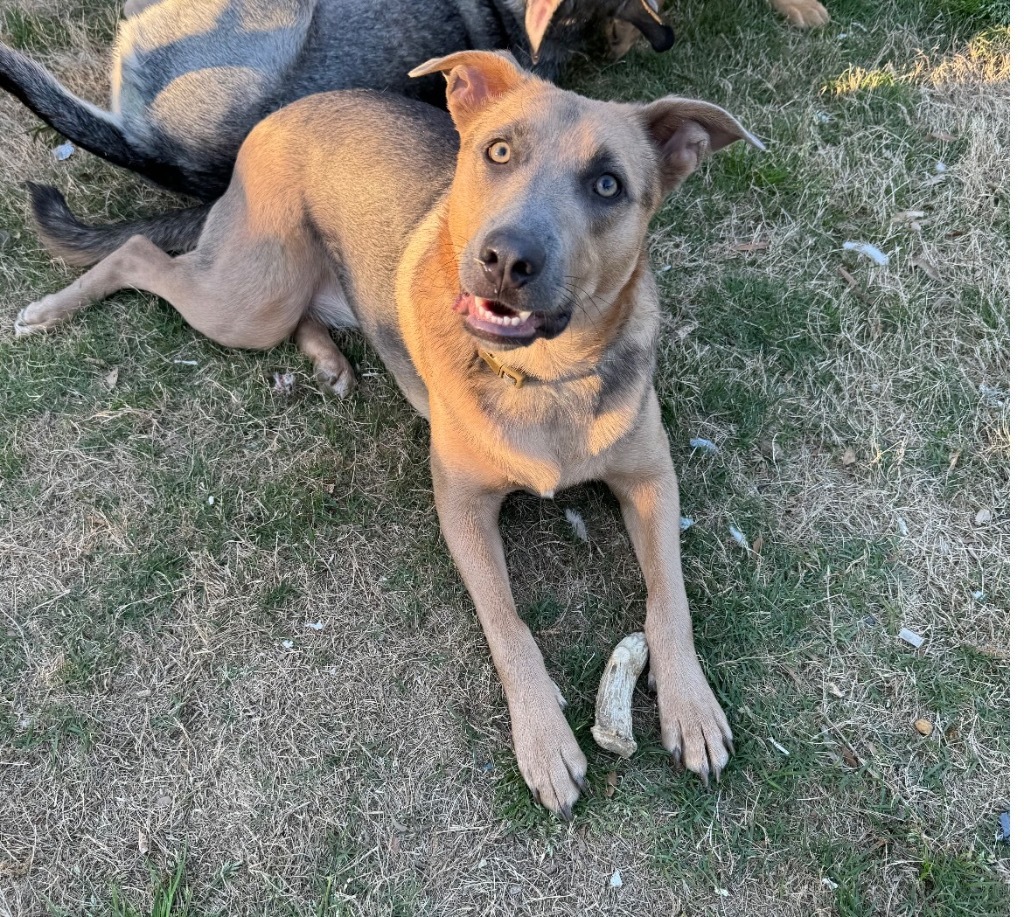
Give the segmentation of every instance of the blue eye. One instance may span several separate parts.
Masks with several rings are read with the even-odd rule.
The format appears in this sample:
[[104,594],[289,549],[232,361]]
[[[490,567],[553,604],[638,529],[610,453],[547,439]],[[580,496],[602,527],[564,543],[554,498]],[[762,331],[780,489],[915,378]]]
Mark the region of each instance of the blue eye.
[[500,164],[504,164],[508,163],[511,157],[511,149],[507,142],[502,140],[498,140],[489,145],[486,152],[488,158],[493,162]]
[[618,195],[620,191],[620,185],[618,180],[612,175],[606,173],[597,179],[593,187],[595,192],[600,196],[607,198],[612,198]]

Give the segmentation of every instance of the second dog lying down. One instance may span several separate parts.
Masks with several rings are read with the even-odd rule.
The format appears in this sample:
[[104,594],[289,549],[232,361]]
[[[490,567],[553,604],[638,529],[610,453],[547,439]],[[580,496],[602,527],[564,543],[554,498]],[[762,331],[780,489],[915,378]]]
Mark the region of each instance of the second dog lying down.
[[[657,291],[644,248],[649,220],[669,192],[710,153],[740,139],[759,145],[728,112],[707,103],[669,97],[645,105],[596,102],[562,90],[524,71],[503,53],[463,52],[417,67],[416,74],[445,72],[450,116],[417,102],[365,92],[339,92],[305,98],[262,121],[244,142],[228,192],[211,209],[194,250],[175,259],[137,235],[67,288],[25,308],[17,320],[20,334],[44,330],[123,286],[148,290],[170,301],[192,326],[227,347],[268,348],[293,335],[320,375],[342,392],[352,383],[352,369],[332,341],[328,327],[357,326],[368,337],[414,407],[430,420],[432,477],[441,528],[477,611],[507,698],[518,765],[530,789],[549,809],[568,815],[585,782],[587,763],[564,716],[560,691],[547,674],[538,646],[516,612],[498,527],[499,508],[508,492],[524,489],[543,496],[587,480],[605,480],[619,500],[648,590],[645,630],[665,749],[703,780],[726,765],[732,732],[696,657],[680,561],[678,486],[652,383],[658,327]],[[52,212],[42,214],[50,238],[65,231]]]

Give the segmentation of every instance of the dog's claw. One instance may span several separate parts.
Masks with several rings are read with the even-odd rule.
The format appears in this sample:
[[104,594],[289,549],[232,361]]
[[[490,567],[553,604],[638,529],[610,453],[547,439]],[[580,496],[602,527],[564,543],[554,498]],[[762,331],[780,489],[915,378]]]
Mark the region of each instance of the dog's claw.
[[572,805],[568,803],[564,803],[559,807],[558,814],[561,819],[567,823],[571,822],[573,818]]

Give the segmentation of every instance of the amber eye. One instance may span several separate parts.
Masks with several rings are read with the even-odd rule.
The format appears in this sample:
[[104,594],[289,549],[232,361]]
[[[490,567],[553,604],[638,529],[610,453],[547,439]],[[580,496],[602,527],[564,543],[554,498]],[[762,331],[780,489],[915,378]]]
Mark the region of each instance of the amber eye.
[[612,175],[606,173],[598,178],[595,182],[593,187],[595,192],[599,195],[605,198],[610,198],[614,197],[619,193],[620,187],[619,181]]
[[504,164],[508,163],[511,157],[511,149],[508,143],[503,140],[497,140],[490,145],[487,149],[487,157],[493,162],[499,164]]

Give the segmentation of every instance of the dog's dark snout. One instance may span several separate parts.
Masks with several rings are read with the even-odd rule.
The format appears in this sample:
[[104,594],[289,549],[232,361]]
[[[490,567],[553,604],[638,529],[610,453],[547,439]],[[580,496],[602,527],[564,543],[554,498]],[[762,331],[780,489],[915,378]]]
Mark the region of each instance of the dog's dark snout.
[[489,234],[484,241],[480,251],[479,260],[485,275],[495,286],[495,290],[511,290],[523,287],[543,271],[546,258],[544,250],[540,245],[523,235],[507,231],[499,230]]

